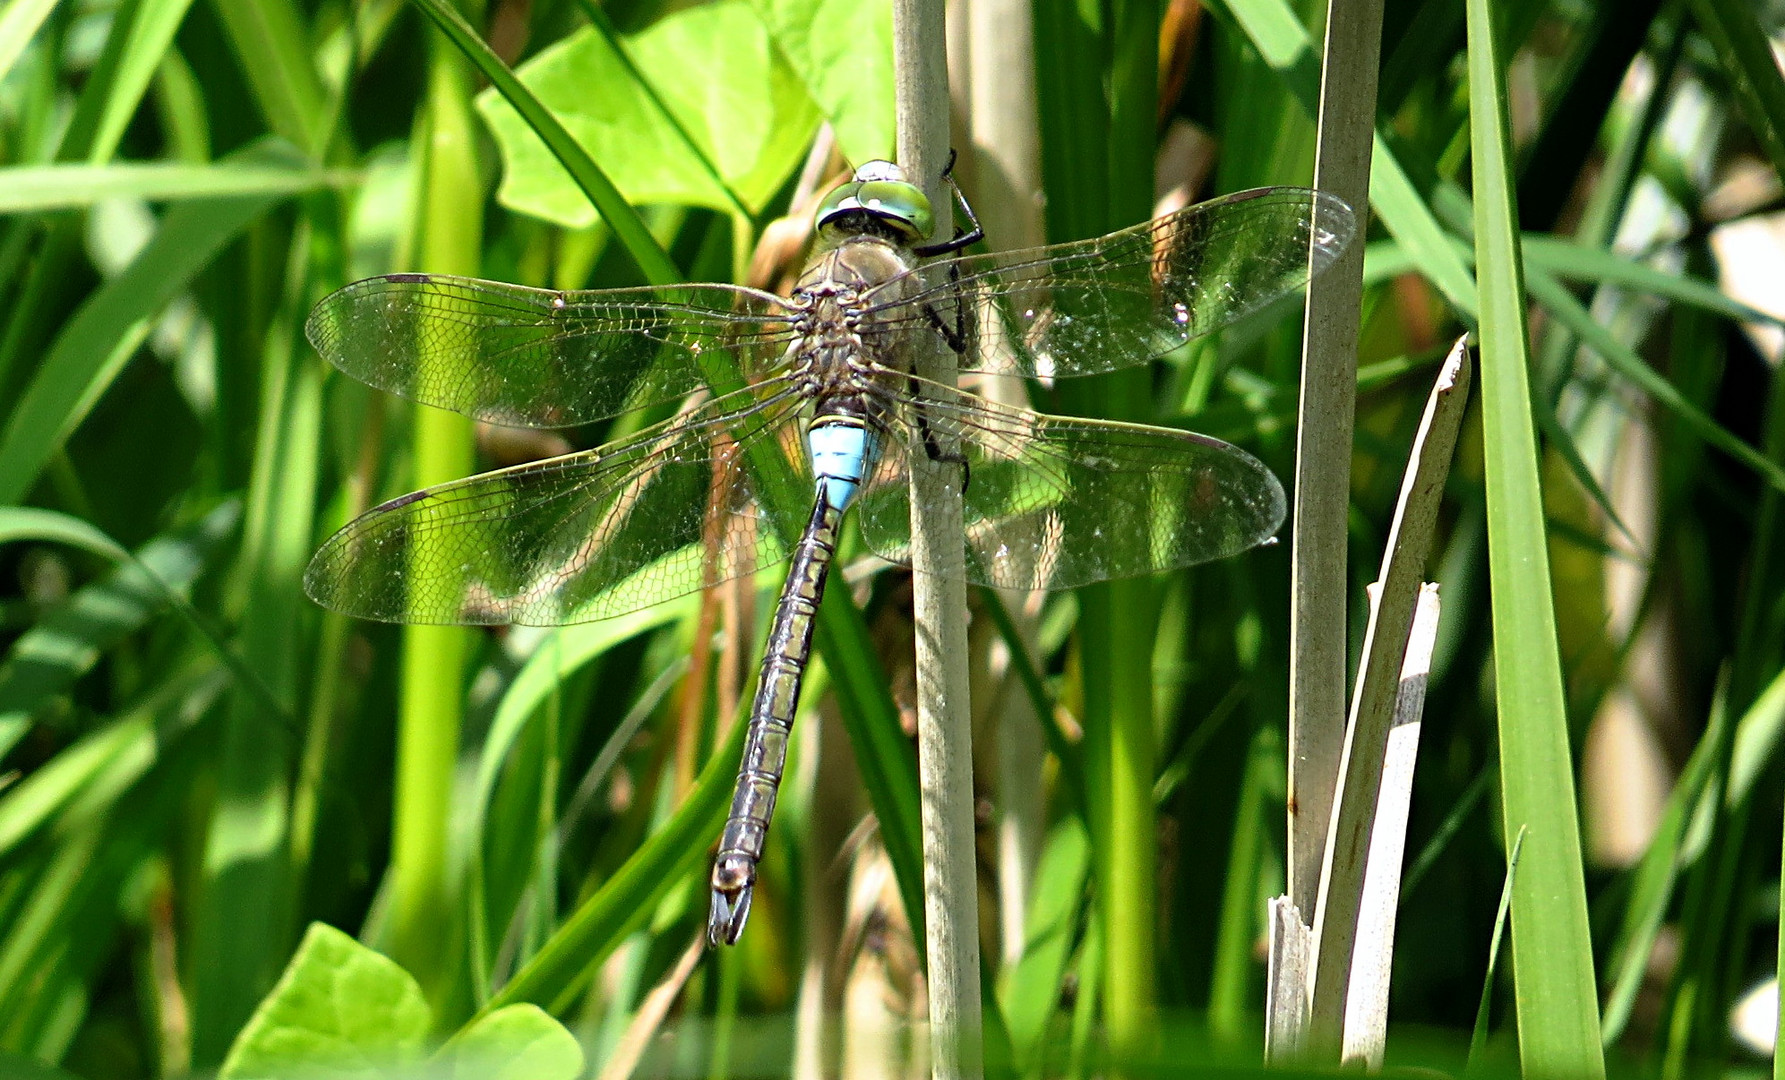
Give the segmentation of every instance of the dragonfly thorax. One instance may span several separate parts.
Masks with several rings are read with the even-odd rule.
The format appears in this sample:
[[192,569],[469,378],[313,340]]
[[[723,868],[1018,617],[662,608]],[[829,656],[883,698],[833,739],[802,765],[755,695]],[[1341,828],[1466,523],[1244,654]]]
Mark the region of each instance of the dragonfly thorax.
[[839,395],[862,399],[851,408],[819,408],[819,414],[841,411],[870,417],[874,411],[866,400],[887,389],[883,384],[889,358],[876,353],[885,346],[886,335],[867,333],[889,303],[899,298],[899,283],[905,280],[914,261],[907,248],[880,238],[858,237],[843,245],[820,254],[812,261],[797,284],[790,305],[799,313],[792,359],[806,397],[819,403]]
[[849,303],[906,274],[916,262],[908,245],[886,237],[863,233],[854,235],[833,247],[825,249],[810,262],[794,288],[794,301],[797,305],[807,298],[814,303],[827,296],[841,303]]

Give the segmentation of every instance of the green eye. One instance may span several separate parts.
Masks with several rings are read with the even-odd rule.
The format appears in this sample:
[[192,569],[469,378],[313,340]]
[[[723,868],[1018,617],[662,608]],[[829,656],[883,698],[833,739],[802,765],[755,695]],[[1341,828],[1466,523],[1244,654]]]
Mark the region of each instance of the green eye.
[[863,208],[908,227],[916,238],[927,238],[931,231],[933,223],[932,213],[927,199],[917,187],[908,183],[896,181],[870,181],[861,183],[856,199]]
[[816,226],[822,231],[838,216],[851,211],[864,211],[893,225],[914,241],[927,238],[933,226],[933,216],[928,200],[916,186],[900,180],[855,180],[837,187],[824,199],[815,215]]
[[861,186],[860,182],[848,182],[832,190],[823,200],[814,215],[814,220],[821,229],[828,219],[846,210],[855,208],[855,195]]

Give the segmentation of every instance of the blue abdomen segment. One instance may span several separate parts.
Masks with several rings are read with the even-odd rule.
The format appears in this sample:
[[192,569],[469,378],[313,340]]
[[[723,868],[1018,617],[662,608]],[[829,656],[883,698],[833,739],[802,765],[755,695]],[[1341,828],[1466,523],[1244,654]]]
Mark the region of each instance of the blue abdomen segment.
[[840,510],[847,507],[857,493],[871,465],[876,447],[875,435],[859,420],[852,417],[823,417],[813,423],[807,430],[807,442],[814,472],[824,489],[827,503]]

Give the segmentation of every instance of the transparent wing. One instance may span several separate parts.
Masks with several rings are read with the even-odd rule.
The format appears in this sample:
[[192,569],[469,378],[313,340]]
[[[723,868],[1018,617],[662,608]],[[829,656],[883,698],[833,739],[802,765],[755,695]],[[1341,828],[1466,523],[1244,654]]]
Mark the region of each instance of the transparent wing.
[[965,339],[960,369],[1036,377],[1089,375],[1145,362],[1195,338],[1210,334],[1301,289],[1310,278],[1334,262],[1354,238],[1355,222],[1351,208],[1330,193],[1279,186],[1245,191],[1202,203],[1101,238],[1015,252],[961,257],[927,264],[913,271],[917,286],[902,278],[882,288],[903,298],[876,309],[872,333],[897,334],[938,324]]
[[900,405],[900,437],[889,438],[860,502],[862,535],[871,548],[890,560],[908,562],[910,542],[908,456],[926,453],[926,439],[946,449],[952,445],[967,458],[967,487],[963,498],[969,580],[998,587],[1055,589],[1171,569],[1234,555],[1274,535],[1287,511],[1282,487],[1268,468],[1244,451],[1216,439],[1177,430],[1039,414],[1001,406],[955,391],[931,386],[940,399]]
[[402,623],[559,625],[617,616],[774,563],[789,555],[780,537],[796,535],[803,519],[777,527],[742,466],[746,449],[773,434],[799,407],[799,398],[783,384],[776,390],[747,389],[714,400],[607,447],[484,474],[406,495],[370,510],[333,535],[316,554],[305,575],[305,591],[322,606],[363,618]]
[[473,279],[417,274],[395,274],[355,282],[321,300],[306,323],[307,336],[320,354],[349,375],[378,389],[501,424],[532,427],[570,426],[685,395],[698,387],[723,383],[724,367],[747,378],[767,372],[791,339],[793,331],[778,300],[769,293],[721,284],[561,292]]

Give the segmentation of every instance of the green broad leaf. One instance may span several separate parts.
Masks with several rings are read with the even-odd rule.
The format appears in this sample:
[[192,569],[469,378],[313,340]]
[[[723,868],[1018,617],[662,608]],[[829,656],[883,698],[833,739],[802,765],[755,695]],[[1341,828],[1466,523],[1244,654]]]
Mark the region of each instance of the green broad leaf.
[[[742,2],[733,0],[679,12],[621,41],[632,64],[656,95],[642,87],[612,43],[590,27],[547,49],[517,70],[523,82],[552,111],[631,203],[692,205],[723,211],[733,203],[676,129],[677,123],[751,212],[761,209],[797,167],[819,122],[819,113],[793,69],[782,59],[761,20]],[[597,220],[596,210],[545,145],[504,99],[488,89],[476,101],[501,148],[506,167],[498,197],[509,208],[569,227],[584,228]]]
[[327,924],[312,923],[282,976],[237,1037],[219,1073],[220,1079],[364,1078],[370,1080],[418,1060],[432,1021],[430,1010],[415,979],[394,962]]
[[895,132],[891,29],[892,17],[890,0],[752,0],[752,6],[768,27],[777,47],[798,75],[835,132],[838,145],[846,159],[854,163],[893,157]]
[[584,1057],[577,1039],[547,1013],[532,1004],[518,1004],[505,1007],[475,1020],[459,1032],[436,1057],[435,1061],[448,1067],[440,1075],[469,1080],[575,1080],[582,1072]]

